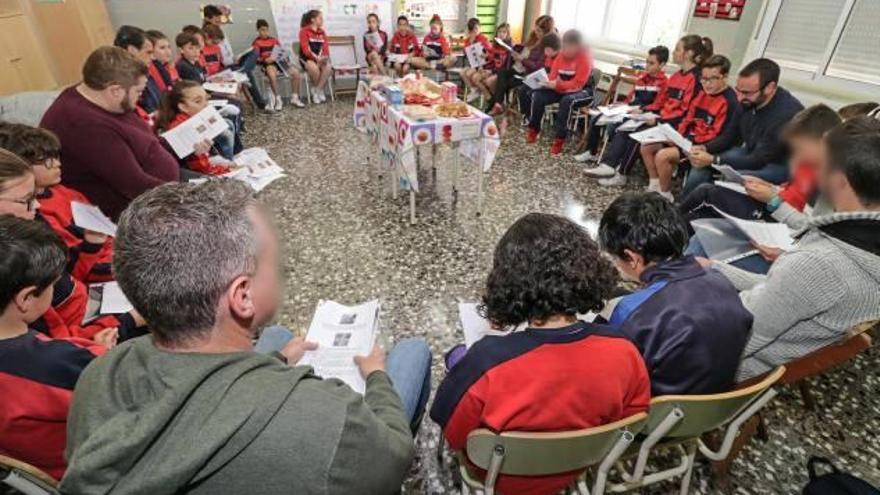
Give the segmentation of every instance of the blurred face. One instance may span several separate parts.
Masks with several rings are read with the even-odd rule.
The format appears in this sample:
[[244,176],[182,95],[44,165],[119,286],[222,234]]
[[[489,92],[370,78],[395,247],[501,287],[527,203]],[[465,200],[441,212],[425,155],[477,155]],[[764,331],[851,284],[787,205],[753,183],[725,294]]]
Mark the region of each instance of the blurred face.
[[370,16],[372,17],[368,17],[367,21],[368,29],[369,31],[374,32],[378,30],[379,28],[379,24],[378,20],[374,17]]
[[204,37],[200,34],[195,34],[195,37],[198,42],[198,47],[200,51],[205,45],[205,42]]
[[256,328],[261,328],[272,320],[280,304],[281,290],[279,275],[279,263],[277,239],[274,229],[262,211],[253,211],[251,215],[258,244],[257,267],[250,281],[254,310],[254,321]]
[[663,65],[660,64],[655,55],[648,55],[646,63],[646,70],[649,74],[654,75],[658,75],[662,71]]
[[562,48],[562,53],[565,58],[573,58],[577,55],[580,50],[580,45],[573,43],[563,43]]
[[36,191],[34,174],[26,174],[25,176],[7,181],[0,185],[0,215],[4,215],[8,214],[27,220],[33,220],[40,203],[35,198]]
[[759,75],[758,73],[745,77],[739,76],[736,83],[736,91],[740,102],[745,109],[759,108],[766,104],[772,97],[773,93],[775,92],[776,84],[772,82],[768,83],[766,87],[761,88]]
[[684,45],[680,40],[676,45],[673,54],[673,62],[678,65],[680,65],[684,62],[685,58],[685,52]]
[[178,106],[179,111],[191,116],[196,114],[208,106],[208,97],[206,91],[200,87],[191,87],[183,91],[183,98]]
[[316,28],[322,28],[323,26],[323,16],[319,14],[319,15],[314,18],[312,22],[312,25]]
[[480,33],[480,24],[478,23],[474,25],[473,29],[469,30],[469,34],[472,36],[475,36]]
[[180,48],[180,52],[182,57],[191,62],[195,62],[199,57],[200,51],[200,47],[196,44],[189,43]]
[[432,23],[430,26],[430,31],[432,35],[437,36],[441,33],[442,29],[441,25],[437,23]]
[[711,95],[715,95],[721,93],[727,87],[726,80],[726,75],[723,75],[720,69],[721,68],[713,67],[702,68],[700,81],[705,92]]
[[158,61],[162,63],[169,63],[173,56],[171,46],[169,40],[165,39],[158,39],[154,45],[153,54],[153,58]]
[[147,64],[151,63],[153,58],[153,45],[151,41],[147,39],[139,50],[133,46],[128,46],[127,49],[128,51],[137,57],[142,61]]
[[398,20],[397,25],[398,31],[402,33],[402,34],[406,34],[409,30],[409,26],[408,21],[402,20]]
[[558,55],[559,52],[560,51],[549,47],[545,47],[544,49],[544,53],[545,57],[554,58]]
[[55,185],[59,184],[61,180],[61,161],[57,158],[50,158],[42,162],[38,163],[32,165],[35,179],[36,188],[41,190]]
[[836,208],[844,198],[849,195],[846,193],[850,190],[849,183],[844,173],[838,170],[832,170],[830,166],[831,160],[828,151],[827,146],[824,146],[824,158],[821,163],[818,183],[819,189],[822,195]]
[[496,32],[496,37],[497,37],[504,40],[510,38],[510,33],[508,28],[504,27],[499,29]]
[[205,21],[209,23],[217,26],[221,26],[222,22],[222,15],[216,15],[218,16],[209,17],[205,18]]
[[268,26],[261,26],[258,30],[258,34],[260,38],[268,38],[270,35],[270,31]]
[[788,141],[791,152],[790,162],[795,165],[813,167],[818,171],[824,169],[825,161],[825,148],[823,140],[805,136],[792,136]]

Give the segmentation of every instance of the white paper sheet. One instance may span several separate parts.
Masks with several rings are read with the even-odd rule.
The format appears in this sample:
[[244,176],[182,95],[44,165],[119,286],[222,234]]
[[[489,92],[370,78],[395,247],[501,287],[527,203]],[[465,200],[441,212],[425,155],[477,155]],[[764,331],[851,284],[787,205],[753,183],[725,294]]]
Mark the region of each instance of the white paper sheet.
[[627,105],[606,105],[604,106],[598,106],[597,108],[600,113],[607,116],[624,115],[629,113],[638,108],[639,107]]
[[784,224],[753,221],[740,219],[730,215],[722,211],[716,207],[712,207],[723,217],[732,223],[750,239],[756,243],[764,246],[778,248],[786,251],[792,249],[794,245],[794,240],[788,227]]
[[512,47],[506,43],[502,39],[495,37],[494,40],[498,45],[506,49],[507,51],[512,52],[514,51],[513,47]]
[[544,87],[544,83],[549,81],[548,75],[545,69],[542,68],[529,74],[523,79],[523,83],[530,88],[535,89],[540,89]]
[[228,100],[224,99],[210,99],[208,103],[213,106],[218,108],[222,108],[228,105]]
[[600,115],[596,122],[596,125],[601,126],[612,124],[619,124],[624,123],[625,115],[621,114],[615,115],[604,115],[600,113]]
[[300,364],[313,366],[317,374],[325,378],[338,378],[347,384],[354,390],[362,394],[365,392],[365,383],[353,359],[357,355],[365,355],[370,353],[376,339],[380,306],[377,299],[357,306],[345,306],[333,301],[319,301],[305,340],[318,342],[318,349],[306,352]]
[[489,321],[481,316],[477,310],[478,303],[459,303],[458,305],[460,322],[462,327],[466,347],[470,348],[473,344],[487,335],[507,335],[508,331],[493,329]]
[[193,153],[196,144],[206,140],[211,141],[220,134],[229,129],[228,124],[215,107],[209,105],[201,111],[173,129],[161,134],[180,158],[188,156]]
[[387,53],[387,60],[391,63],[406,63],[409,59],[409,54],[401,54]]
[[383,45],[381,35],[377,32],[369,32],[364,35],[366,41],[370,44],[377,49],[381,49]]
[[102,297],[100,309],[100,314],[118,314],[130,312],[134,308],[121,290],[117,282],[107,282],[102,285]]
[[667,142],[668,140],[667,136],[659,126],[656,126],[642,131],[631,133],[629,136],[633,139],[643,144],[660,143]]
[[247,75],[243,73],[238,71],[234,71],[230,69],[226,69],[211,76],[210,80],[213,82],[222,82],[243,83],[248,81]]
[[618,126],[617,130],[626,132],[629,131],[634,131],[645,124],[645,122],[638,120],[628,120],[619,126]]
[[470,66],[474,68],[480,68],[486,65],[487,62],[486,55],[483,45],[480,43],[474,43],[464,48],[464,51]]
[[74,224],[81,228],[114,237],[116,236],[117,227],[97,206],[84,204],[76,201],[71,201],[71,207],[73,216]]
[[691,221],[696,236],[706,253],[709,259],[725,263],[729,263],[757,253],[747,236],[732,223],[724,218],[706,218]]
[[726,188],[747,196],[748,194],[744,186],[741,184],[735,182],[723,181],[715,181],[715,185]]
[[205,82],[202,86],[205,91],[212,93],[216,93],[234,95],[238,93],[239,84],[235,82],[215,82]]
[[720,172],[726,181],[735,183],[740,184],[744,184],[744,176],[735,169],[729,165],[725,164],[719,165],[712,165],[713,168]]
[[651,112],[647,112],[643,113],[629,113],[626,117],[633,120],[642,121],[654,120],[659,119],[660,116],[658,114]]
[[691,141],[685,138],[676,130],[668,124],[664,123],[657,126],[666,136],[669,140],[684,151],[689,152],[693,145]]

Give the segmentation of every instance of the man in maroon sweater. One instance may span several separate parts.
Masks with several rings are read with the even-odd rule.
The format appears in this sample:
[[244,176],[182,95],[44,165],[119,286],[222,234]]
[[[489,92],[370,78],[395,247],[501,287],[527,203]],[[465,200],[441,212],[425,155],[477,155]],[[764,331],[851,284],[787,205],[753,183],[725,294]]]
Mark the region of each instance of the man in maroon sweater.
[[100,47],[90,54],[83,67],[83,82],[64,90],[47,111],[39,125],[54,132],[61,141],[62,159],[65,165],[62,174],[62,183],[83,193],[114,220],[135,197],[157,185],[179,180],[179,166],[175,158],[163,147],[155,133],[135,114],[135,107],[145,87],[148,73],[147,66],[133,55],[118,47]]

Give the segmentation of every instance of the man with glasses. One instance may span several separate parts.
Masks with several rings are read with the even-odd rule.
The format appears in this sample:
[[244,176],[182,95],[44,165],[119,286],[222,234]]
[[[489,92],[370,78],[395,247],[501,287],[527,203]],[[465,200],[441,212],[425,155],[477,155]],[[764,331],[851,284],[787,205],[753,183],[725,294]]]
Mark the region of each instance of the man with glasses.
[[800,101],[779,85],[780,66],[772,60],[761,58],[752,61],[740,70],[736,84],[736,92],[742,109],[732,132],[723,134],[717,144],[718,153],[711,153],[703,146],[694,146],[689,155],[690,162],[695,166],[688,179],[689,191],[702,183],[711,182],[713,169],[707,165],[728,164],[744,174],[760,178],[775,184],[780,184],[788,179],[787,149],[780,135],[781,128],[804,108]]

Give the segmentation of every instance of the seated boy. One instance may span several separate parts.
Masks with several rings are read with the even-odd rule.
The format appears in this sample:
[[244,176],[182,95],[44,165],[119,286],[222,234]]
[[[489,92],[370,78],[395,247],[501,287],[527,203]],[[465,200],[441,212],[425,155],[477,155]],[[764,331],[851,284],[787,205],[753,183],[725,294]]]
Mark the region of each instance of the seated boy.
[[79,339],[52,339],[28,327],[51,306],[54,283],[63,272],[66,261],[65,246],[51,230],[43,224],[7,215],[0,215],[0,252],[4,253],[0,266],[0,397],[0,453],[36,466],[58,480],[63,476],[66,466],[63,454],[66,441],[66,419],[74,388],[81,372],[95,356],[103,353],[105,347],[89,340]]
[[623,278],[642,284],[640,288],[617,302],[608,323],[635,343],[644,358],[651,379],[652,395],[721,393],[731,389],[752,322],[752,316],[743,306],[733,285],[719,274],[705,271],[692,256],[682,256],[689,236],[684,220],[673,205],[656,193],[627,193],[618,197],[603,214],[600,224],[599,237],[602,249],[611,255]]
[[38,193],[37,198],[40,204],[36,218],[48,224],[69,249],[69,270],[73,276],[85,282],[103,282],[112,280],[112,273],[111,269],[113,250],[112,238],[100,233],[84,229],[75,225],[73,221],[72,201],[88,205],[92,204],[86,197],[77,191],[60,184],[61,178],[60,143],[52,131],[23,125],[3,124],[0,128],[0,147],[17,155],[31,165]]
[[183,31],[176,36],[175,43],[178,48],[179,54],[179,59],[176,65],[177,71],[181,79],[190,80],[202,83],[207,80],[207,70],[202,62],[201,47],[201,42],[196,34],[189,32]]
[[[431,418],[442,427],[444,436],[453,450],[464,450],[468,433],[480,427],[495,431],[561,431],[583,429],[613,422],[646,410],[650,399],[650,383],[644,363],[635,346],[611,328],[578,320],[576,314],[600,310],[618,280],[613,267],[603,256],[587,232],[564,217],[532,212],[521,218],[509,228],[496,247],[492,270],[488,277],[481,310],[492,324],[500,328],[511,328],[527,322],[528,328],[502,336],[487,336],[476,342],[451,369],[439,387],[430,414]],[[542,477],[500,476],[497,486],[499,493],[555,493],[569,485],[581,473],[572,473]],[[485,475],[473,466],[468,466],[479,476]]]
[[175,66],[172,62],[173,56],[173,52],[170,41],[163,32],[156,30],[150,30],[145,33],[147,37],[153,44],[153,62],[148,66],[149,76],[160,89],[163,94],[170,90],[174,83],[180,79]]
[[576,110],[576,106],[588,103],[591,97],[591,91],[587,86],[592,69],[591,56],[583,43],[581,34],[575,30],[569,30],[563,35],[561,52],[554,60],[547,81],[542,89],[535,91],[531,96],[531,111],[526,138],[527,144],[536,142],[541,131],[541,126],[546,106],[555,103],[559,103],[559,108],[556,114],[554,127],[555,137],[550,151],[551,155],[557,155],[562,152],[568,133],[568,120],[571,112]]

